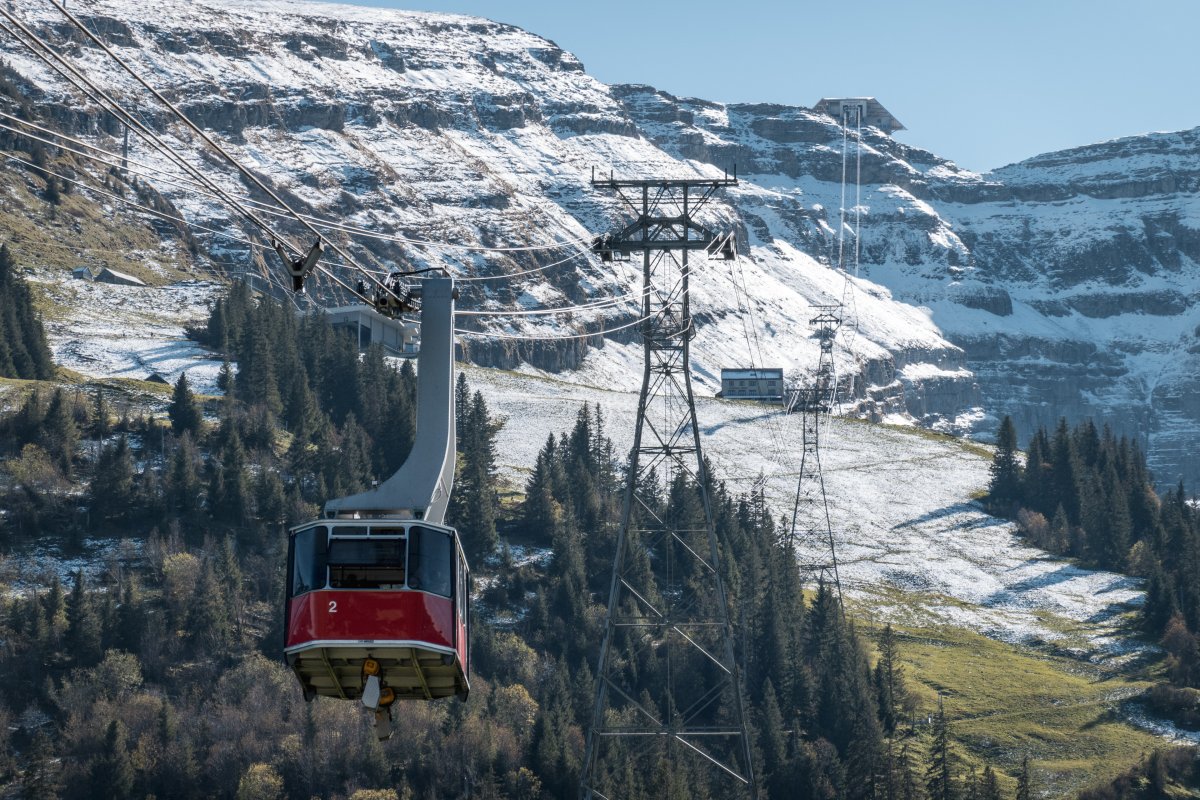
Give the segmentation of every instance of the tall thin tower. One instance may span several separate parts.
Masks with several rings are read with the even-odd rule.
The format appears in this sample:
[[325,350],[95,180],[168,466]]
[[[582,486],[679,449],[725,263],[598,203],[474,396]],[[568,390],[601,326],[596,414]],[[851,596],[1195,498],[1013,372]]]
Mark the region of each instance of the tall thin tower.
[[737,185],[736,178],[673,180],[597,180],[591,185],[614,193],[638,217],[621,231],[597,238],[593,247],[606,262],[641,253],[643,268],[643,379],[614,563],[604,637],[600,653],[593,718],[589,728],[579,796],[614,800],[634,790],[665,792],[672,781],[686,781],[684,789],[704,783],[727,796],[755,796],[755,784],[733,636],[691,382],[689,344],[694,334],[689,295],[692,254],[730,259],[735,256],[732,234],[718,234],[693,219],[722,187]]
[[[836,401],[837,384],[833,356],[835,338],[842,321],[843,306],[839,305],[816,306],[816,315],[808,321],[815,333],[820,349],[818,367],[811,385],[796,384],[785,399],[787,413],[801,413],[802,427],[802,452],[791,524],[786,536],[789,551],[795,552],[798,544],[806,544],[805,553],[811,560],[801,562],[801,566],[807,573],[819,575],[819,580],[835,587],[840,595],[840,586],[832,528],[822,472],[820,446],[822,414],[829,414]],[[822,542],[828,550],[820,556]]]
[[811,386],[797,384],[786,399],[786,412],[802,414],[802,454],[791,524],[786,536],[786,544],[793,552],[803,544],[801,567],[808,573],[818,575],[820,581],[835,586],[840,599],[841,587],[828,501],[822,471],[820,449],[821,418],[836,406],[838,389],[833,353],[837,333],[843,322],[848,298],[855,318],[851,327],[857,328],[851,282],[847,264],[851,256],[846,247],[847,212],[846,203],[849,134],[852,124],[856,132],[855,151],[853,249],[854,276],[858,275],[860,254],[862,123],[868,104],[875,102],[870,98],[823,99],[819,105],[831,114],[840,110],[842,135],[841,202],[836,257],[838,270],[845,276],[842,298],[838,304],[817,306],[815,316],[809,321],[821,348],[817,367]]

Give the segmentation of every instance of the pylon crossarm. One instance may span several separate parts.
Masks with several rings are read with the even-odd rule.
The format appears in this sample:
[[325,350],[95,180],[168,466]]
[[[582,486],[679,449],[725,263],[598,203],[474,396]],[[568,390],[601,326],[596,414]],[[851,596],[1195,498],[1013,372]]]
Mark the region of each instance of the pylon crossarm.
[[742,783],[748,785],[750,780],[714,757],[677,734],[673,738],[707,760]]

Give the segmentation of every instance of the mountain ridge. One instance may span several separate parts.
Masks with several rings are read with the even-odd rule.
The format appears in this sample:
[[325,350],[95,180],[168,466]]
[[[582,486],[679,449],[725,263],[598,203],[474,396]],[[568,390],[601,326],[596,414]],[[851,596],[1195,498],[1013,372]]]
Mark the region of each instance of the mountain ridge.
[[[105,0],[88,19],[159,86],[185,100],[184,109],[304,211],[412,238],[485,245],[564,243],[557,257],[456,251],[383,240],[356,240],[354,253],[371,266],[445,264],[463,274],[498,278],[465,287],[465,303],[483,309],[564,305],[636,292],[637,275],[578,259],[510,283],[502,276],[543,266],[620,221],[620,211],[588,187],[591,166],[627,175],[698,175],[737,167],[740,185],[711,208],[717,223],[737,228],[742,258],[734,274],[711,266],[695,285],[697,382],[703,391],[715,391],[719,369],[761,360],[802,376],[816,368],[816,343],[807,336],[811,307],[848,298],[837,363],[848,412],[987,436],[1002,414],[1014,414],[1023,432],[1058,417],[1102,416],[1146,444],[1161,482],[1200,476],[1200,463],[1186,452],[1188,426],[1200,421],[1200,408],[1179,399],[1191,390],[1187,331],[1200,323],[1190,285],[1200,253],[1200,219],[1186,210],[1200,175],[1187,164],[1200,130],[1119,139],[1039,156],[980,175],[872,129],[862,131],[861,237],[841,228],[841,130],[832,118],[809,109],[769,103],[728,104],[674,96],[643,85],[606,86],[587,75],[578,59],[543,37],[476,17],[303,3],[136,4]],[[541,371],[571,370],[584,383],[632,386],[639,350],[627,334],[556,343],[555,336],[618,326],[637,314],[632,300],[551,324],[522,319],[482,324],[483,331],[551,337],[541,343],[469,337],[465,355],[479,363]],[[5,42],[5,58],[26,80],[44,90],[46,111],[79,134],[105,130],[102,113],[74,107],[36,63]],[[63,38],[94,73],[126,98],[139,95],[96,49],[67,36],[54,11],[18,2],[36,27]],[[162,191],[191,220],[243,235],[245,226],[220,205],[185,190]],[[216,245],[214,255],[258,272],[278,269],[255,254]],[[838,270],[838,238],[862,256],[849,277]],[[183,149],[196,150],[159,114],[151,120]],[[249,190],[215,165],[214,177],[240,197]],[[1173,320],[1166,331],[1146,330],[1146,316]],[[166,172],[167,165],[135,144],[135,153]],[[749,325],[760,332],[754,346],[743,332]]]

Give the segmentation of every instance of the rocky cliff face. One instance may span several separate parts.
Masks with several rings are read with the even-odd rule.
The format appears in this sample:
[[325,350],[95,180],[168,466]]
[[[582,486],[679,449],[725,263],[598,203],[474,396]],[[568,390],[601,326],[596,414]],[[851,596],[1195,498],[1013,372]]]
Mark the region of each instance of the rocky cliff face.
[[965,348],[992,411],[1011,413],[1026,430],[1036,424],[1052,424],[1056,414],[1077,419],[1091,415],[1136,438],[1147,449],[1159,483],[1171,483],[1182,478],[1193,486],[1200,477],[1200,461],[1194,448],[1200,423],[1197,375],[1200,327],[1200,196],[1200,129],[1177,133],[1144,135],[1045,155],[992,172],[984,182],[968,188],[952,187],[937,206],[972,252],[972,282],[1009,295],[1013,312],[999,315],[935,304],[934,318],[952,339]]
[[[640,380],[640,348],[629,331],[569,341],[520,342],[501,335],[557,336],[612,328],[636,317],[637,269],[599,263],[585,253],[588,236],[619,224],[623,211],[589,186],[591,168],[628,177],[717,175],[736,167],[740,183],[710,207],[709,223],[738,231],[739,262],[702,264],[693,283],[698,330],[692,353],[701,389],[716,390],[721,367],[767,364],[804,376],[815,368],[818,348],[807,324],[817,305],[845,303],[836,357],[847,410],[956,430],[990,432],[1000,414],[1013,413],[1024,430],[1058,416],[1098,415],[1147,442],[1161,479],[1200,475],[1185,446],[1200,417],[1190,376],[1196,341],[1194,276],[1200,239],[1197,205],[1197,132],[1151,135],[1047,155],[982,176],[868,128],[849,149],[850,174],[861,164],[862,185],[845,196],[848,221],[861,221],[861,238],[842,225],[843,134],[834,119],[807,109],[765,104],[725,104],[677,98],[644,86],[605,86],[588,76],[579,61],[544,38],[482,19],[317,4],[100,0],[88,6],[89,21],[120,53],[301,210],[376,231],[376,237],[345,236],[342,243],[373,268],[443,265],[472,281],[463,284],[463,307],[485,310],[558,306],[615,296],[620,302],[601,310],[550,317],[473,317],[461,324],[494,336],[463,336],[465,355],[484,364],[574,372],[578,380],[629,388]],[[252,195],[232,170],[211,159],[98,50],[65,25],[51,6],[18,0],[17,12],[146,117],[232,193]],[[56,126],[115,147],[110,117],[69,91],[14,42],[3,39],[0,52]],[[189,220],[243,237],[253,235],[230,210],[177,180],[170,165],[135,139],[133,157]],[[199,234],[216,259],[258,270],[278,268],[240,245]],[[477,252],[460,246],[540,246],[559,243],[552,251]]]
[[[1196,357],[1200,350],[1200,273],[1200,129],[1177,133],[1144,135],[1045,155],[980,176],[869,129],[862,138],[860,274],[889,289],[897,300],[925,308],[947,339],[965,350],[965,365],[977,382],[986,413],[972,420],[972,430],[987,435],[1003,414],[1011,414],[1023,432],[1067,418],[1094,417],[1137,439],[1149,452],[1159,483],[1200,480],[1200,459],[1190,454],[1200,426]],[[721,165],[734,160],[763,199],[739,204],[752,234],[785,239],[827,263],[835,263],[826,232],[836,227],[841,188],[841,140],[826,118],[798,108],[714,104],[671,97],[647,87],[621,87],[617,91],[631,116],[661,147],[680,157]],[[959,384],[939,379],[909,393],[908,411],[920,417],[912,398],[934,394],[933,413],[967,401]],[[851,142],[849,168],[853,175],[857,151]],[[932,353],[921,362],[940,363]]]

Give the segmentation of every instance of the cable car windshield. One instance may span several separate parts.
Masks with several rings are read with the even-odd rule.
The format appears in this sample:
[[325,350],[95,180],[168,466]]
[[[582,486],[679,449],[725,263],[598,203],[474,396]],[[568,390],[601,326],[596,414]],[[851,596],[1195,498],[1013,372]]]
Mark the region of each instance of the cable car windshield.
[[317,525],[295,532],[290,546],[289,597],[320,589],[410,589],[423,591],[449,598],[455,595],[455,581],[466,568],[456,568],[456,550],[453,536],[448,532],[417,525],[408,528],[334,525]]
[[363,588],[394,589],[403,588],[405,583],[405,539],[338,539],[329,541],[329,575],[331,588]]
[[326,582],[326,572],[328,528],[322,525],[299,531],[293,536],[291,558],[292,562],[290,594],[294,596],[316,589],[324,589]]

